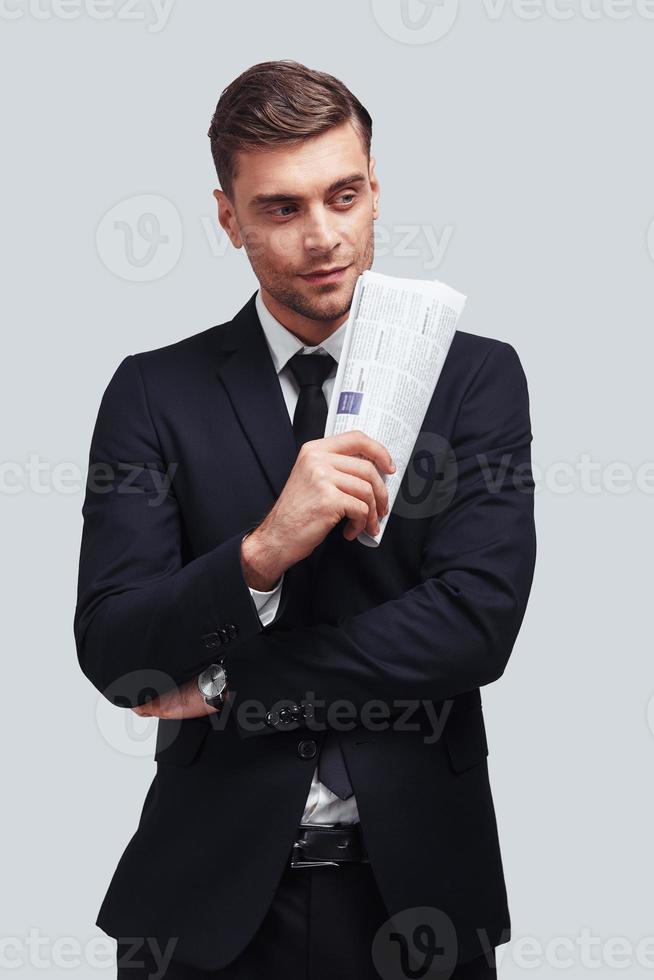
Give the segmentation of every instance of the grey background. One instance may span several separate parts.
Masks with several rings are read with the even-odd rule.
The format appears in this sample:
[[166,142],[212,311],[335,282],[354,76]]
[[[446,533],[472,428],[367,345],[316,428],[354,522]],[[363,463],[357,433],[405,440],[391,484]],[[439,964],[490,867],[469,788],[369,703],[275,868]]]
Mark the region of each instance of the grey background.
[[[205,132],[221,89],[252,63],[287,56],[340,76],[367,106],[374,120],[373,148],[382,191],[377,271],[443,280],[469,296],[460,328],[511,342],[519,353],[529,382],[537,482],[538,563],[528,613],[504,677],[482,691],[490,745],[489,759],[515,938],[499,950],[500,977],[552,974],[645,977],[654,965],[654,923],[651,919],[653,734],[650,613],[653,468],[651,442],[652,285],[654,281],[651,96],[654,85],[654,11],[629,0],[559,0],[558,5],[484,3],[435,6],[424,29],[402,27],[400,2],[173,3],[166,22],[150,3],[110,0],[100,20],[89,1],[7,0],[0,16],[0,59],[4,81],[2,215],[4,355],[2,359],[3,675],[0,687],[3,748],[1,971],[18,958],[13,977],[42,976],[29,935],[40,937],[48,977],[112,975],[109,940],[96,966],[91,961],[95,915],[117,860],[134,830],[152,772],[154,725],[104,704],[78,668],[72,634],[84,478],[91,432],[102,391],[124,355],[166,344],[230,318],[257,287],[246,258],[218,232],[211,191],[217,185]],[[149,212],[159,223],[152,261],[137,224]],[[27,471],[30,456],[45,466],[37,487]],[[578,470],[585,454],[595,468],[589,483]],[[431,14],[419,0],[410,0],[409,15]],[[437,260],[428,242],[435,237],[445,246]],[[118,219],[132,231],[111,230]]]

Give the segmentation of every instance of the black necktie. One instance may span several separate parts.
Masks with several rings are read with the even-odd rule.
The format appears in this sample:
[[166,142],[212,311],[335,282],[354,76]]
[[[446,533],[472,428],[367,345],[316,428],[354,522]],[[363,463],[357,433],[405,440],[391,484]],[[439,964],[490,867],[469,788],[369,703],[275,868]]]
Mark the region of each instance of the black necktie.
[[[289,360],[288,365],[300,387],[300,391],[293,418],[293,427],[298,448],[306,441],[323,437],[328,409],[322,386],[336,361],[328,354],[305,354],[298,352]],[[339,741],[331,730],[327,731],[321,750],[318,765],[318,779],[329,789],[341,799],[345,800],[354,794],[352,789]]]

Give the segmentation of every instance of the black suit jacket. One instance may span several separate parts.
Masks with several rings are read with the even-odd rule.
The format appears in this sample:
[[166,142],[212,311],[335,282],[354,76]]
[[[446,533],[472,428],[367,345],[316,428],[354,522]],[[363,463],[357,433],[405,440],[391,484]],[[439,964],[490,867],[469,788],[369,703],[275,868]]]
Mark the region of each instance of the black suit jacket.
[[[310,557],[287,570],[277,619],[263,629],[244,578],[240,558],[241,537],[264,517],[282,490],[297,456],[292,427],[252,296],[231,321],[156,350],[130,355],[119,364],[102,398],[91,442],[74,627],[79,664],[87,677],[112,702],[128,708],[187,680],[224,654],[231,692],[226,716],[158,722],[156,766],[136,830],[120,859],[96,920],[108,935],[154,937],[163,945],[177,937],[173,957],[209,971],[227,965],[251,939],[270,904],[302,815],[326,724],[337,728],[352,781],[372,868],[389,914],[425,904],[443,910],[455,926],[461,962],[510,938],[510,922],[487,765],[487,746],[479,687],[502,676],[523,619],[535,561],[528,390],[518,355],[505,343],[457,330],[380,546],[376,550],[342,538],[343,520]],[[440,737],[434,737],[434,710],[445,723]]]

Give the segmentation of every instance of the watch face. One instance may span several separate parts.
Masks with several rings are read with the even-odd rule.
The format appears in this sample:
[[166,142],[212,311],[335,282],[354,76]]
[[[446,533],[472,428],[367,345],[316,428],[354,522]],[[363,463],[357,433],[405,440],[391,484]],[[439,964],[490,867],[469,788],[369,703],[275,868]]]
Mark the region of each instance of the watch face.
[[225,670],[219,665],[213,664],[199,676],[199,686],[202,693],[205,698],[211,698],[219,696],[226,686],[226,677]]

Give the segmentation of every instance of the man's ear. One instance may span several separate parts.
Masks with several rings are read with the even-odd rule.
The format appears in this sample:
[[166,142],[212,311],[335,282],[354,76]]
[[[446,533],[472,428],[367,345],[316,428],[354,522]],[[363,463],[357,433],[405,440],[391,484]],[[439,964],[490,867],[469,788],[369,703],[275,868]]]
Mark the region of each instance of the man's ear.
[[371,156],[369,163],[369,179],[373,197],[373,219],[377,219],[379,216],[379,206],[380,190],[379,183],[375,174],[375,169],[376,159]]
[[213,194],[218,204],[218,219],[220,224],[226,232],[235,248],[239,249],[243,245],[233,205],[229,199],[223,191],[219,189],[214,189]]

